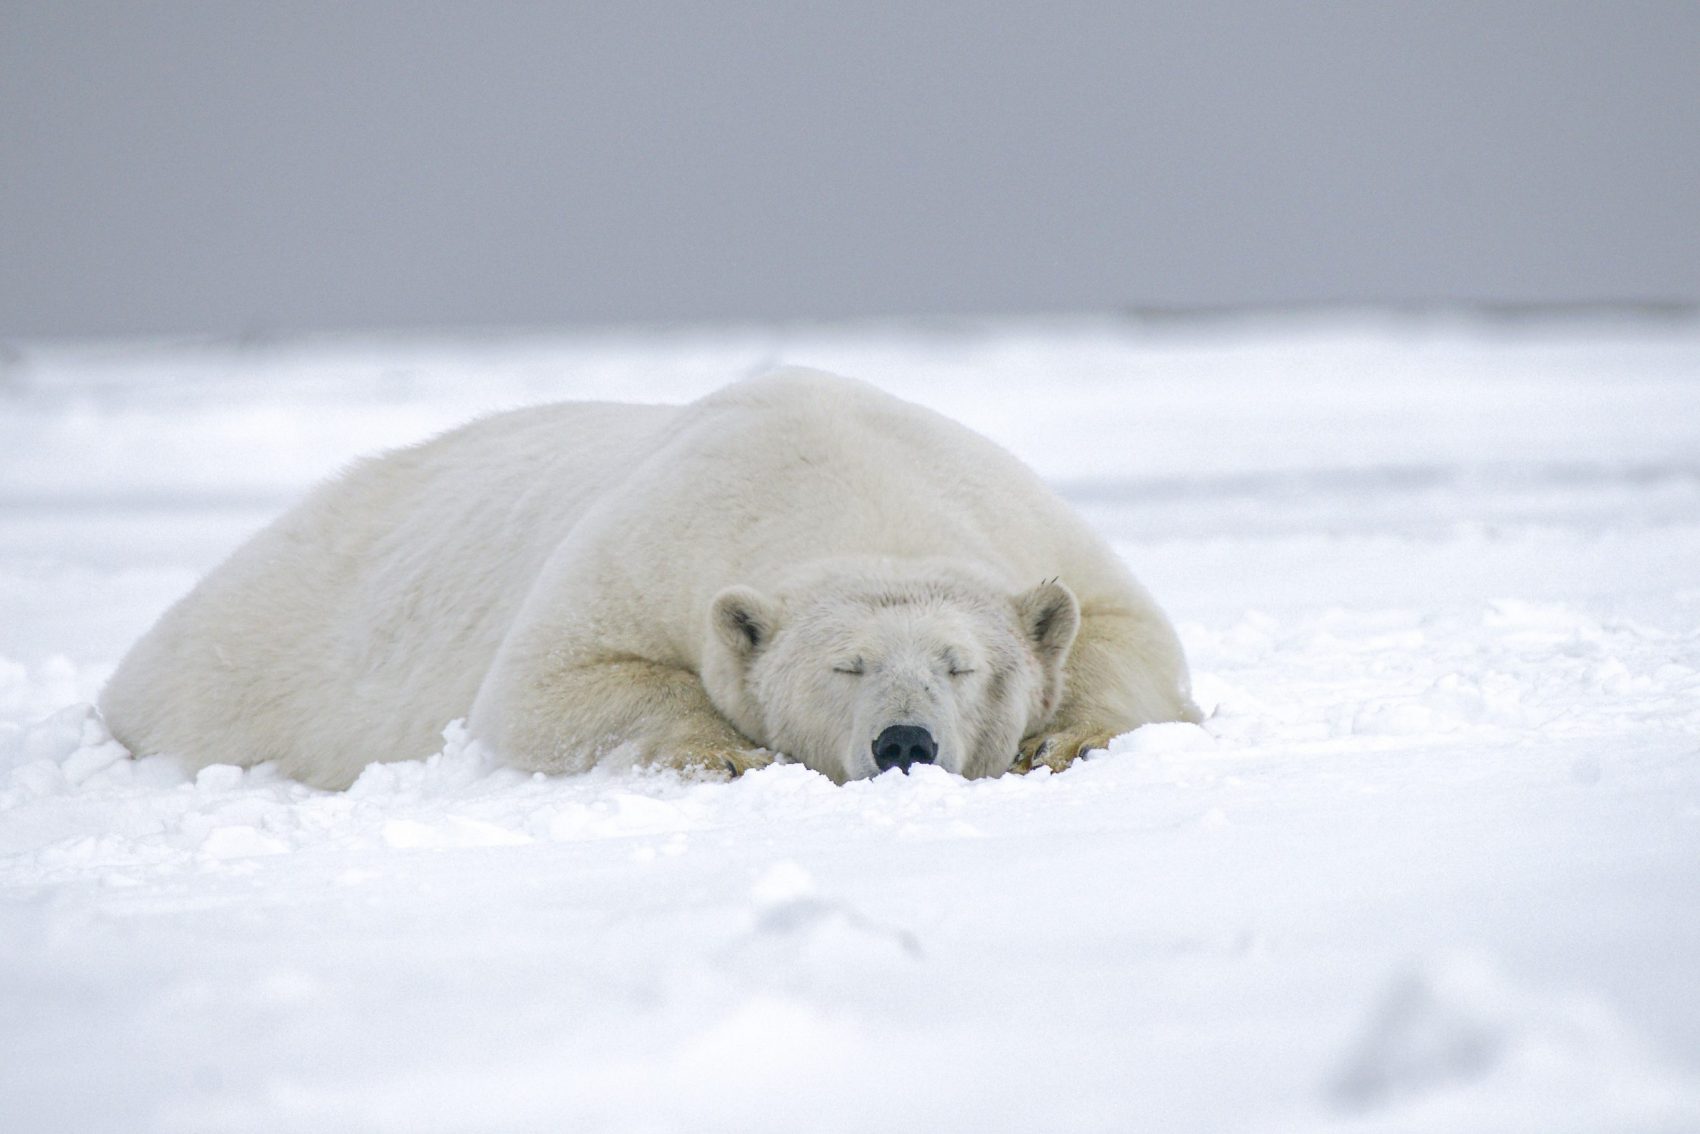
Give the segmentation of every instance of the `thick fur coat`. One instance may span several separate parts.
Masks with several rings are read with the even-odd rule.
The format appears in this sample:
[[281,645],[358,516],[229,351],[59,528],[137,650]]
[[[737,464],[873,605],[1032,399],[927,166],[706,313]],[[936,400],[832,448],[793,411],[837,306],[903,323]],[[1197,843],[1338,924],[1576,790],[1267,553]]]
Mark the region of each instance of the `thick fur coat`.
[[424,757],[438,750],[447,723],[468,716],[471,733],[516,766],[572,772],[611,758],[736,774],[785,753],[840,781],[925,759],[972,777],[1042,762],[1056,767],[1144,722],[1196,719],[1181,649],[1167,620],[1110,548],[1011,454],[950,420],[854,381],[791,369],[731,386],[687,406],[560,404],[512,411],[356,465],[249,540],[166,614],[128,654],[103,693],[101,707],[115,735],[137,753],[171,752],[191,764],[278,762],[286,773],[320,786],[347,786],[367,763]]

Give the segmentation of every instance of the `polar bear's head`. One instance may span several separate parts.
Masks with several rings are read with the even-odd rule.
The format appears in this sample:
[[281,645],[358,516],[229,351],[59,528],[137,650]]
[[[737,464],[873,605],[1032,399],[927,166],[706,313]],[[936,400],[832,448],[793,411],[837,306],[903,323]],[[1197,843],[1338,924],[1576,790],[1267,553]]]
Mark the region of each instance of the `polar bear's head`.
[[926,761],[971,778],[1007,772],[1023,738],[1047,720],[1061,696],[1064,664],[1079,626],[1080,612],[1073,592],[1054,579],[1015,595],[968,571],[932,566],[902,570],[841,570],[819,574],[770,596],[744,586],[729,587],[714,598],[702,668],[703,682],[715,704],[743,734],[840,782]]

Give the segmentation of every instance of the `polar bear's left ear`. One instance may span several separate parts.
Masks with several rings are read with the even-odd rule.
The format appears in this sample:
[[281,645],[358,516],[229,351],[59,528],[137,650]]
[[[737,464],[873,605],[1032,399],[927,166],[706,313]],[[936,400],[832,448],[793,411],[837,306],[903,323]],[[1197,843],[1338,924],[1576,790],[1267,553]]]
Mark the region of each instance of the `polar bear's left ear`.
[[1080,626],[1080,613],[1077,599],[1069,588],[1058,579],[1052,579],[1041,583],[1015,598],[1018,617],[1029,641],[1040,658],[1048,663],[1057,664],[1066,656],[1074,641]]
[[734,586],[721,591],[714,599],[711,606],[711,623],[716,633],[734,657],[746,660],[769,643],[777,624],[777,613],[772,602],[748,586]]

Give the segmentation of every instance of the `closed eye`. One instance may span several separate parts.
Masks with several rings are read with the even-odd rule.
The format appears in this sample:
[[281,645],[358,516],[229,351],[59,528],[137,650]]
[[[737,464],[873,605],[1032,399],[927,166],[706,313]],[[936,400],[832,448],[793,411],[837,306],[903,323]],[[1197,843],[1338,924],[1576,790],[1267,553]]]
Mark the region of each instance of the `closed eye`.
[[862,675],[865,671],[862,661],[859,659],[853,662],[840,664],[833,667],[833,672],[849,675]]
[[960,668],[952,667],[949,671],[949,676],[956,677],[970,675],[977,671],[971,668]]

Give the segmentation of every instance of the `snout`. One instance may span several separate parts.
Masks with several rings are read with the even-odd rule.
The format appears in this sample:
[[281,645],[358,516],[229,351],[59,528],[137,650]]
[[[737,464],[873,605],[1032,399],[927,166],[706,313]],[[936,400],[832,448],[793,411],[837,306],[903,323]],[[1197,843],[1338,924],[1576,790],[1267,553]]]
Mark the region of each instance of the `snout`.
[[938,745],[928,730],[922,727],[910,725],[899,725],[885,728],[874,741],[872,747],[874,758],[879,769],[882,773],[896,766],[906,772],[912,764],[932,764],[937,757]]

